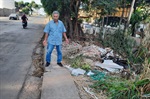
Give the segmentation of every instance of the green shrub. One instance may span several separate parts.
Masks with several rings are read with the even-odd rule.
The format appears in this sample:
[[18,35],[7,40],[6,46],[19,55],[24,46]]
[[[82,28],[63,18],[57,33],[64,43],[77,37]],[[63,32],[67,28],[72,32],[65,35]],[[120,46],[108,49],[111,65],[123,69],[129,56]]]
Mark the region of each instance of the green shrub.
[[82,55],[80,55],[75,58],[71,60],[71,67],[75,68],[79,68],[83,69],[87,71],[91,69],[90,65],[87,63],[85,63]]
[[91,68],[89,64],[85,63],[83,64],[82,64],[81,68],[87,71],[91,70]]
[[121,78],[110,76],[105,76],[105,78],[98,81],[94,83],[91,87],[96,89],[98,92],[102,90],[105,92],[107,92],[107,96],[111,98],[112,99],[140,99],[143,94],[145,94],[150,93],[150,92],[145,92],[140,89],[143,88],[145,85],[150,84],[150,79],[146,79],[134,81],[126,80]]
[[134,40],[129,36],[125,35],[123,31],[119,29],[117,30],[116,30],[114,34],[109,34],[105,35],[105,37],[106,38],[102,39],[102,33],[100,33],[100,42],[106,47],[110,47],[119,54],[125,58],[130,62],[128,63],[143,63],[144,61],[144,54],[146,50],[141,45],[137,52],[139,53],[133,53],[133,48],[137,47],[136,46],[136,44]]

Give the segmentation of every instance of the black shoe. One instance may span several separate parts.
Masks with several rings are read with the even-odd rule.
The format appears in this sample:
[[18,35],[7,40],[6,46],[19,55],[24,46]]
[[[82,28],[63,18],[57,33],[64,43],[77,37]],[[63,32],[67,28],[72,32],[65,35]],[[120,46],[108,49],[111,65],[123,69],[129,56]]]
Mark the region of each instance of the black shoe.
[[63,67],[63,64],[61,62],[56,64],[59,65],[61,67]]
[[47,67],[51,64],[49,62],[46,62],[45,67]]

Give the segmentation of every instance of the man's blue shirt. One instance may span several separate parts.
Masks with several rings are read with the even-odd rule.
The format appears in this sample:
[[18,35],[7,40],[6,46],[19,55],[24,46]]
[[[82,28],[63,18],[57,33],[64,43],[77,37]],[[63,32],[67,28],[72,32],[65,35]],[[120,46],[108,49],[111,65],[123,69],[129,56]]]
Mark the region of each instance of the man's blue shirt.
[[54,21],[55,20],[51,20],[45,27],[44,32],[47,33],[48,33],[48,43],[54,45],[61,45],[62,43],[62,35],[65,31],[66,32],[65,26],[64,25],[62,21],[58,20],[58,21],[57,25]]

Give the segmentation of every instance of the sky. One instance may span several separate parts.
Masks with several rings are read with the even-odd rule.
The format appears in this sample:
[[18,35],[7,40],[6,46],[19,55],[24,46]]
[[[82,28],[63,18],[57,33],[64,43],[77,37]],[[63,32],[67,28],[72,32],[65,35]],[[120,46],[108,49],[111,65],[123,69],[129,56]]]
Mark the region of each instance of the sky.
[[14,0],[18,2],[19,1],[29,2],[34,1],[38,4],[41,4],[41,0]]

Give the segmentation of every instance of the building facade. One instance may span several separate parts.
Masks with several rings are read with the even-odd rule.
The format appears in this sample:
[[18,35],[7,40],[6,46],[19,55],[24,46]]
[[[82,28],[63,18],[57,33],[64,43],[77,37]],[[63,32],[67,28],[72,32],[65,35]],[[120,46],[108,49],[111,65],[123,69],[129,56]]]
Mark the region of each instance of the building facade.
[[15,13],[15,1],[13,0],[0,0],[0,16],[8,16],[12,13]]

